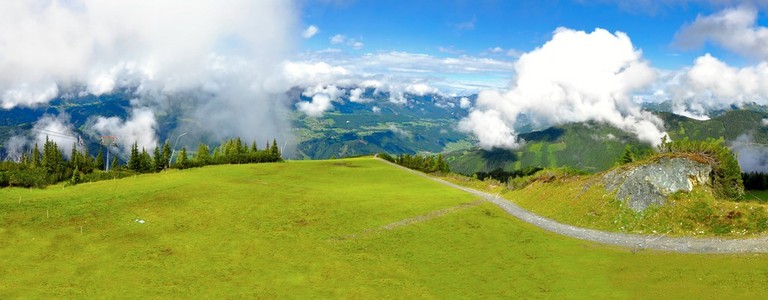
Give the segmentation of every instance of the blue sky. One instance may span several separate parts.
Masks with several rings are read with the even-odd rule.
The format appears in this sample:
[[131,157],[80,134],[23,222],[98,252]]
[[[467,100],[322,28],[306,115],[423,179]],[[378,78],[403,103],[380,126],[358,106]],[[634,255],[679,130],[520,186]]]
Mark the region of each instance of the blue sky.
[[[607,1],[500,1],[496,0],[412,1],[400,1],[351,0],[347,1],[306,1],[302,8],[302,21],[305,26],[315,25],[319,30],[316,35],[303,41],[302,49],[309,51],[328,49],[338,49],[350,55],[388,51],[400,51],[446,57],[462,55],[495,57],[499,59],[515,59],[504,55],[511,50],[521,53],[530,51],[540,46],[550,39],[554,30],[561,27],[590,32],[596,28],[602,28],[611,32],[620,31],[626,33],[631,39],[635,47],[643,51],[643,57],[655,67],[662,69],[677,69],[691,64],[695,58],[705,53],[711,53],[722,60],[737,66],[747,63],[743,58],[710,44],[692,49],[685,49],[675,44],[675,35],[681,27],[694,21],[698,15],[709,15],[729,6],[720,4],[728,1],[717,1],[718,4],[699,3],[679,3],[675,1],[655,1],[662,4],[650,4],[646,1],[624,1],[618,4]],[[343,35],[346,39],[364,43],[363,47],[355,49],[345,44],[332,44],[330,40],[334,35]],[[505,51],[493,54],[487,50],[499,47]],[[765,15],[760,12],[758,24],[765,24]]]
[[[674,113],[704,120],[712,110],[754,103],[768,105],[768,1],[696,0],[612,0],[535,1],[463,0],[442,1],[306,0],[301,8],[301,25],[305,29],[297,62],[304,62],[295,78],[310,78],[303,86],[314,86],[306,93],[331,95],[337,92],[322,86],[369,86],[398,95],[440,91],[447,94],[479,94],[477,99],[468,109],[470,115],[459,122],[458,128],[475,136],[483,148],[517,148],[520,144],[515,127],[518,116],[525,115],[541,127],[572,122],[594,121],[608,123],[634,134],[642,141],[657,143],[664,134],[661,120],[641,110],[640,103],[670,101]],[[392,102],[406,104],[402,97],[393,97]],[[318,111],[330,110],[332,105],[324,105]]]

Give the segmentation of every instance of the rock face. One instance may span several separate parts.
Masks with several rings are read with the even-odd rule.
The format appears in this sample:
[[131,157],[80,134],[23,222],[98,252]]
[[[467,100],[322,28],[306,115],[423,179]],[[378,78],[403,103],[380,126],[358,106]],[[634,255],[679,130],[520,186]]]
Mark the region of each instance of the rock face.
[[602,179],[606,190],[611,192],[616,191],[616,197],[624,201],[632,209],[637,212],[643,211],[651,205],[663,205],[669,195],[678,191],[691,191],[695,185],[710,185],[710,174],[712,170],[710,165],[679,157],[662,157],[656,161],[645,165],[613,170],[604,175]]

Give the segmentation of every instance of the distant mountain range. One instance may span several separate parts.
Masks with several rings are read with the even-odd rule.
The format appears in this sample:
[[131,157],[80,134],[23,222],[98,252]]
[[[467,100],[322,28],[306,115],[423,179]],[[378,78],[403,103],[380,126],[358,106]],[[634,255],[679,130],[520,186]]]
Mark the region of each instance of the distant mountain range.
[[[464,97],[433,94],[392,94],[364,88],[352,101],[350,89],[342,89],[344,95],[332,102],[333,108],[318,117],[310,117],[296,109],[296,102],[313,100],[296,87],[288,92],[286,105],[291,108],[289,115],[294,139],[286,152],[289,159],[323,159],[386,152],[393,154],[426,152],[431,153],[446,153],[453,171],[468,174],[500,168],[512,170],[530,166],[569,166],[589,171],[600,171],[612,166],[628,145],[636,151],[648,151],[651,147],[640,142],[632,135],[607,125],[591,122],[562,125],[536,131],[521,117],[517,129],[527,144],[517,150],[498,150],[486,151],[475,147],[471,136],[456,129],[457,122],[468,114],[467,104],[475,102],[476,95]],[[36,121],[46,114],[53,115],[66,114],[77,135],[81,136],[92,152],[98,150],[98,136],[88,127],[94,116],[126,118],[131,108],[132,91],[122,91],[114,94],[55,100],[46,105],[35,108],[0,109],[0,155],[6,158],[7,140],[14,135],[31,135]],[[711,112],[715,117],[704,122],[672,114],[670,103],[644,103],[646,109],[653,111],[665,121],[666,129],[673,139],[684,138],[699,139],[724,137],[729,143],[746,134],[755,143],[768,143],[768,131],[761,120],[768,118],[768,107],[753,105],[740,109]],[[189,121],[181,118],[180,114],[157,114],[159,140],[167,140],[175,128]],[[202,140],[212,146],[222,141]],[[184,106],[178,106],[175,111],[184,111]]]
[[[651,151],[650,146],[639,141],[632,135],[608,125],[590,122],[563,125],[519,135],[527,142],[519,150],[496,150],[488,151],[477,148],[461,150],[448,153],[448,160],[452,171],[467,174],[498,169],[513,170],[531,166],[556,167],[567,166],[593,172],[605,170],[615,165],[628,146],[635,152]],[[726,111],[709,120],[701,121],[665,112],[655,112],[665,122],[665,129],[672,139],[704,140],[708,138],[724,138],[726,143],[747,142],[754,144],[768,144],[768,129],[763,120],[768,118],[768,113],[741,109]]]

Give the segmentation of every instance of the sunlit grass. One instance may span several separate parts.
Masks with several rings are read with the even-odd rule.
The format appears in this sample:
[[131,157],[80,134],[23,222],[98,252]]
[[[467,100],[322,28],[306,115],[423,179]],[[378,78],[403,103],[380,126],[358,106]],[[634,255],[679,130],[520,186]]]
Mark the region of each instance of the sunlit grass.
[[[210,167],[127,178],[68,187],[56,186],[44,190],[0,189],[0,298],[126,298],[130,297],[175,298],[611,298],[710,298],[716,297],[765,298],[763,284],[768,277],[768,257],[761,255],[688,255],[657,252],[636,252],[554,235],[517,220],[491,204],[459,206],[479,199],[369,158]],[[453,207],[461,209],[391,229],[380,229],[388,224]]]

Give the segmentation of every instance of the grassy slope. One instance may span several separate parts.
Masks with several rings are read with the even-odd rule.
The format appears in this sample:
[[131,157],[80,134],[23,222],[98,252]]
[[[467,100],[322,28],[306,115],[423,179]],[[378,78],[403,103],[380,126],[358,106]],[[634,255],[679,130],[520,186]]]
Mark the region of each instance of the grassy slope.
[[[435,297],[580,298],[709,298],[718,297],[761,298],[768,296],[763,284],[768,278],[768,257],[761,255],[691,255],[630,251],[557,236],[518,221],[491,204],[483,204],[396,229],[367,231],[390,223],[477,200],[470,196],[368,158],[348,160],[295,162],[272,164],[210,167],[67,187],[53,187],[43,190],[3,189],[0,193],[0,298],[21,297],[122,297],[140,296],[167,297],[240,297],[245,296],[313,298],[320,297],[391,298]],[[135,218],[146,219],[145,225],[132,222]],[[356,238],[339,238],[358,233]]]
[[716,199],[707,188],[699,187],[690,193],[678,193],[671,196],[667,205],[658,207],[653,206],[640,213],[635,212],[618,200],[613,193],[606,192],[601,178],[602,174],[574,176],[570,175],[559,175],[552,181],[546,173],[557,174],[552,170],[546,170],[532,177],[543,176],[546,180],[535,180],[529,185],[521,189],[511,191],[502,184],[493,180],[481,181],[461,176],[453,176],[446,179],[456,183],[499,195],[533,212],[562,223],[608,231],[647,234],[661,234],[673,236],[707,236],[740,237],[763,236],[768,228],[768,204],[758,198],[764,194],[759,193],[740,202]]

